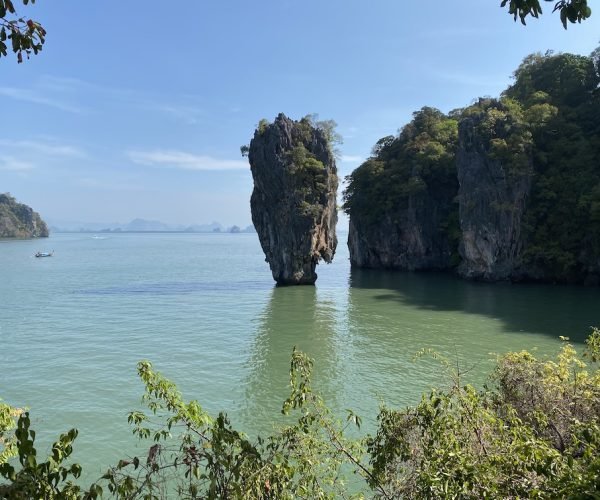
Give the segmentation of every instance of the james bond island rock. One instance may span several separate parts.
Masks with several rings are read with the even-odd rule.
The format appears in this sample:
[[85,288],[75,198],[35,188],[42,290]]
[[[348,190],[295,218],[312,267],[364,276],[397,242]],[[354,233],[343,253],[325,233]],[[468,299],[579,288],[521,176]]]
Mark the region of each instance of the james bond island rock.
[[0,194],[0,238],[25,238],[48,237],[49,233],[46,223],[42,220],[38,213],[32,210],[29,206],[17,202],[9,193]]
[[430,108],[422,108],[397,137],[385,137],[376,144],[371,157],[348,177],[348,186],[344,194],[345,208],[350,217],[349,246],[352,266],[409,270],[450,270],[465,278],[492,281],[500,280],[600,284],[600,92],[600,49],[589,57],[566,54],[535,54],[527,57],[515,73],[515,81],[499,99],[481,99],[475,104],[447,115]]
[[380,140],[373,149],[372,156],[349,176],[349,185],[344,194],[346,211],[350,214],[350,221],[348,242],[351,264],[356,267],[414,270],[448,269],[457,258],[458,209],[455,200],[458,188],[454,162],[457,137],[457,121],[432,108],[424,108],[414,114],[414,118],[402,131],[398,137],[389,136]]
[[321,259],[328,263],[332,261],[337,244],[335,229],[337,221],[336,198],[338,179],[332,145],[334,134],[331,122],[315,122],[308,117],[296,122],[280,113],[272,124],[262,120],[250,144],[248,154],[254,185],[251,201],[252,220],[274,279],[280,285],[314,284],[317,278],[315,270],[317,264]]
[[462,260],[458,268],[459,274],[465,277],[492,281],[508,279],[519,270],[523,244],[521,224],[533,173],[532,152],[532,137],[528,124],[524,121],[520,106],[508,101],[504,103],[496,100],[481,100],[477,105],[465,110],[459,129],[459,143],[456,161],[459,186],[458,196],[460,225],[462,234],[459,249]]

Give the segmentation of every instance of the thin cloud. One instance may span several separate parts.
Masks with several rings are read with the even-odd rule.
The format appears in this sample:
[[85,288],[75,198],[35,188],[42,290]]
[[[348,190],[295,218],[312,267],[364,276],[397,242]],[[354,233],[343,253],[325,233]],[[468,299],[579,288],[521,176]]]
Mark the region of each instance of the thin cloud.
[[173,117],[173,118],[180,119],[191,125],[197,124],[200,117],[205,115],[204,110],[193,106],[177,105],[172,105],[164,104],[156,107],[157,111],[163,112]]
[[76,94],[88,98],[92,94],[118,102],[125,101],[128,105],[147,110],[157,111],[192,125],[198,123],[201,117],[205,115],[205,111],[201,108],[192,104],[166,103],[156,102],[161,100],[153,93],[149,93],[124,87],[116,87],[101,85],[75,78],[43,75],[37,85],[45,91],[71,95]]
[[28,140],[24,140],[12,141],[4,139],[0,141],[0,146],[18,150],[22,154],[27,154],[33,152],[40,153],[48,156],[71,157],[76,157],[81,158],[86,156],[84,151],[74,146],[45,142],[39,142]]
[[76,78],[66,77],[60,77],[48,75],[42,75],[39,80],[39,85],[46,89],[61,92],[71,92],[78,90],[82,87],[90,87],[91,85],[87,82]]
[[344,139],[348,139],[356,137],[357,133],[359,132],[359,128],[354,126],[350,126],[342,132],[342,137],[343,135]]
[[145,187],[128,183],[107,182],[93,177],[80,177],[72,180],[72,184],[80,188],[104,191],[136,192],[142,192],[147,191]]
[[465,86],[469,86],[489,88],[498,88],[499,90],[505,87],[509,79],[505,77],[485,75],[476,74],[476,72],[472,73],[450,70],[446,71],[442,69],[440,70],[436,70],[429,68],[427,68],[422,71],[431,77],[437,80],[441,80]]
[[39,92],[34,90],[22,89],[11,87],[0,87],[0,95],[2,95],[13,99],[47,106],[64,111],[78,114],[83,112],[83,109],[45,96]]
[[136,164],[185,170],[208,171],[218,171],[227,170],[248,169],[248,162],[241,160],[234,160],[218,159],[210,156],[202,155],[197,155],[181,151],[167,150],[155,150],[153,151],[129,151],[127,154],[130,160]]
[[138,96],[140,92],[129,88],[121,87],[115,87],[98,84],[76,78],[66,77],[60,77],[48,75],[43,75],[37,82],[36,87],[48,91],[63,94],[67,94],[71,96],[75,94],[85,99],[89,99],[92,94],[96,94],[108,96],[112,99],[117,100],[129,100]]
[[0,171],[5,171],[22,172],[29,171],[34,169],[34,165],[32,163],[20,160],[13,157],[8,156],[0,159]]

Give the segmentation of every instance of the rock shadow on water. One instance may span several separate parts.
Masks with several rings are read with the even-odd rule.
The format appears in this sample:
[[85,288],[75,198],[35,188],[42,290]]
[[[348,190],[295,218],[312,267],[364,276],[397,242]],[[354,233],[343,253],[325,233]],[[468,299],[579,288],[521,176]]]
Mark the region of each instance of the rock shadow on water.
[[350,286],[354,288],[378,290],[382,291],[373,296],[376,300],[401,303],[424,310],[449,312],[454,311],[490,317],[501,321],[503,330],[507,332],[528,332],[545,334],[555,338],[566,336],[575,342],[583,342],[589,333],[592,326],[600,326],[600,289],[577,286],[534,284],[488,283],[464,281],[451,274],[432,272],[412,272],[381,270],[351,269]]
[[289,287],[276,287],[272,289],[270,297],[261,314],[256,320],[256,337],[250,349],[248,360],[248,377],[245,383],[247,395],[246,401],[248,405],[244,413],[244,420],[250,423],[258,419],[269,422],[280,413],[283,401],[289,396],[289,372],[292,352],[294,345],[314,360],[313,386],[327,398],[328,403],[333,403],[336,395],[339,391],[340,378],[336,375],[339,370],[338,363],[338,354],[335,347],[335,321],[326,305],[319,302],[317,289],[311,286]]

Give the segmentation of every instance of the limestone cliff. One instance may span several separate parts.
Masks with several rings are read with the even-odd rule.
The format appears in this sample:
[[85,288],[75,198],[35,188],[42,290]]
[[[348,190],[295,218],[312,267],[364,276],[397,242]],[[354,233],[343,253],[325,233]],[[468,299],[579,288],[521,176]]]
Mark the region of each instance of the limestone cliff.
[[[459,125],[459,140],[456,160],[459,185],[458,195],[461,238],[459,249],[462,260],[458,268],[459,275],[469,278],[494,281],[508,279],[518,274],[523,246],[521,223],[531,185],[533,170],[530,135],[526,127],[513,116],[499,100],[481,101],[472,114],[465,116]],[[517,146],[510,151],[510,144]]]
[[433,193],[428,192],[417,195],[410,196],[403,207],[391,214],[387,214],[375,222],[367,217],[355,216],[350,219],[348,241],[351,265],[355,267],[411,270],[420,270],[447,269],[450,265],[453,253],[452,242],[447,231],[440,231],[440,227],[446,225],[452,210],[452,200],[442,195],[437,196]]
[[415,114],[412,122],[404,128],[398,138],[390,137],[382,139],[375,148],[373,156],[351,174],[349,187],[345,193],[345,209],[349,212],[350,220],[348,241],[351,264],[355,267],[382,268],[408,270],[448,269],[457,255],[456,239],[457,211],[455,199],[458,190],[454,163],[457,128],[457,122],[432,108],[424,108]]
[[351,212],[349,246],[352,264],[357,267],[388,268],[404,270],[456,270],[462,277],[494,281],[514,278],[523,272],[520,266],[523,247],[522,222],[533,173],[530,130],[523,121],[520,109],[493,99],[484,99],[461,112],[460,120],[426,107],[415,115],[413,121],[405,127],[399,136],[377,150],[377,156],[364,164],[353,175],[345,198]]
[[296,122],[280,113],[272,124],[261,121],[250,144],[248,155],[254,182],[251,204],[252,220],[274,279],[280,285],[314,284],[317,278],[315,270],[317,264],[321,259],[331,263],[337,244],[335,228],[337,222],[336,195],[338,184],[337,169],[327,132],[306,118]]
[[0,238],[25,238],[48,237],[49,233],[46,225],[37,212],[33,211],[29,206],[19,203],[9,194],[0,194]]
[[600,94],[596,91],[600,85],[597,57],[546,53],[529,55],[515,73],[515,81],[499,99],[485,98],[463,109],[444,114],[431,108],[422,108],[397,136],[384,137],[374,147],[372,156],[349,176],[348,186],[344,193],[345,209],[350,217],[349,247],[353,266],[412,270],[445,269],[457,272],[461,277],[490,281],[507,280],[600,285]]

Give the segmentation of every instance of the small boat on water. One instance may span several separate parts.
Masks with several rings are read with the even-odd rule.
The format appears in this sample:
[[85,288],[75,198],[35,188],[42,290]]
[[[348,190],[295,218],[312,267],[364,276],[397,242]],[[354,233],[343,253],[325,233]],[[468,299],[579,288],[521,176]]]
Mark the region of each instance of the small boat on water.
[[36,258],[47,257],[49,257],[53,256],[54,251],[50,252],[41,252],[37,251],[35,255]]

